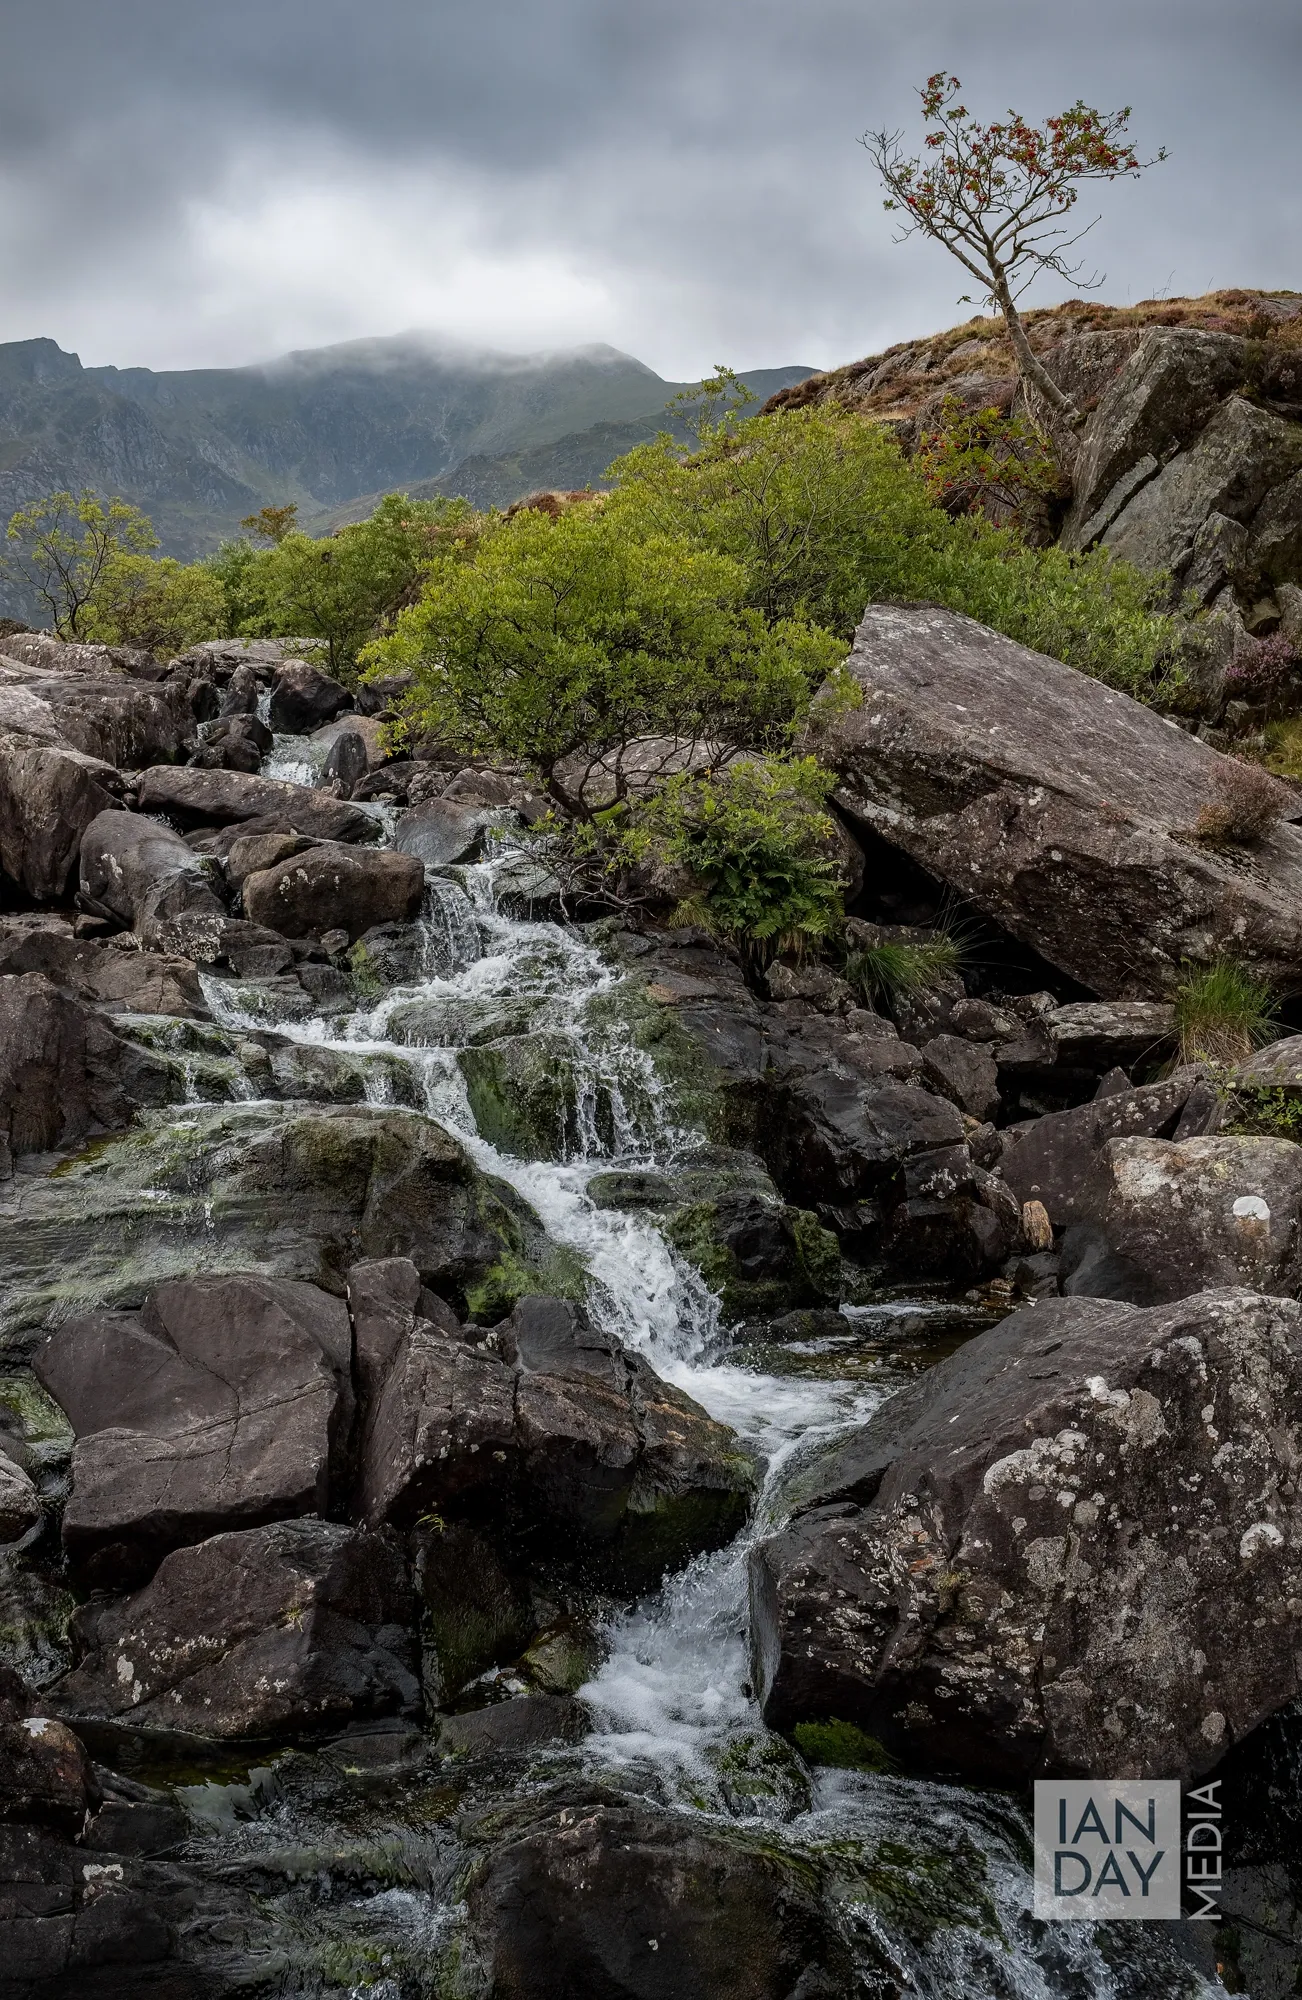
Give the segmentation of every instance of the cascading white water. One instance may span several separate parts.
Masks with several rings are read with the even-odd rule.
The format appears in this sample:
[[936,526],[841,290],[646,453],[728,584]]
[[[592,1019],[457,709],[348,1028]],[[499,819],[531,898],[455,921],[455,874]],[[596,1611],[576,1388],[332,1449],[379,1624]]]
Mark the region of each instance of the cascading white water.
[[[429,878],[419,977],[345,1016],[273,1023],[288,1039],[377,1061],[367,1087],[374,1101],[385,1101],[395,1060],[410,1067],[427,1110],[462,1141],[481,1167],[508,1182],[532,1205],[551,1237],[585,1259],[595,1317],[743,1437],[767,1469],[752,1524],[730,1547],[699,1559],[607,1626],[604,1662],[581,1693],[594,1724],[580,1754],[591,1771],[688,1810],[765,1820],[775,1836],[805,1849],[870,1852],[885,1839],[927,1855],[960,1850],[977,1855],[996,1933],[961,1911],[938,1910],[939,1926],[923,1944],[896,1934],[865,1906],[850,1913],[911,1990],[939,2000],[985,2000],[996,1991],[1017,2000],[1113,2000],[1121,1994],[1216,1993],[1192,1975],[1175,1985],[1125,1983],[1086,1926],[1034,1924],[1021,1809],[1005,1798],[909,1780],[835,1771],[805,1774],[765,1730],[749,1684],[746,1579],[748,1548],[781,1521],[782,1473],[794,1457],[868,1413],[885,1391],[848,1378],[767,1374],[730,1360],[719,1338],[717,1302],[648,1220],[595,1206],[584,1190],[596,1170],[661,1164],[694,1141],[674,1125],[652,1063],[631,1041],[606,1027],[599,1043],[592,1037],[587,1008],[621,977],[581,936],[554,923],[511,918],[498,909],[493,888],[507,851],[484,863]],[[566,1037],[579,1083],[578,1145],[565,1161],[520,1160],[477,1132],[457,1052],[510,1015]],[[272,1026],[265,1007],[233,982],[209,976],[204,987],[215,1020],[232,1030]],[[740,1799],[725,1777],[730,1761],[762,1765],[767,1747],[799,1782],[752,1787]],[[395,1039],[393,1027],[419,1005],[423,1040]],[[604,1141],[592,1110],[598,1081],[611,1110]],[[1131,1947],[1131,1973],[1147,1946],[1138,1938]]]

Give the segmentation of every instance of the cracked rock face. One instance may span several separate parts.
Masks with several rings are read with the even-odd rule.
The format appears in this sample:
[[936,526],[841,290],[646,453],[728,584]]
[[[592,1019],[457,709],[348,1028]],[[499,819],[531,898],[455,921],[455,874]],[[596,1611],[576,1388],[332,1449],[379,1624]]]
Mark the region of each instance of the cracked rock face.
[[911,1764],[1004,1782],[1041,1772],[1190,1777],[1214,1766],[1226,1750],[1302,1689],[1302,1500],[1295,1485],[1302,1442],[1302,1305],[1244,1290],[1225,1290],[1146,1310],[1102,1299],[1047,1300],[1013,1315],[883,1407],[866,1428],[803,1476],[805,1510],[751,1559],[757,1681],[771,1726],[833,1717],[858,1723]]

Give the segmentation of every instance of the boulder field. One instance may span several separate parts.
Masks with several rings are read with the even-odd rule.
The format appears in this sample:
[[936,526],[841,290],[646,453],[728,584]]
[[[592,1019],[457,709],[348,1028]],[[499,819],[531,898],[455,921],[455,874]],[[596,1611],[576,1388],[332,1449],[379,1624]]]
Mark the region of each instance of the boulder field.
[[[15,634],[0,665],[0,1429],[0,1939],[19,1999],[217,1996],[265,1984],[333,1996],[383,1973],[394,1993],[695,2000],[943,1989],[942,1906],[993,1992],[1023,1940],[995,1892],[1023,1867],[951,1780],[1012,1788],[1048,1773],[1201,1777],[1225,1771],[1301,1700],[1302,1035],[1217,1066],[1182,1048],[1175,989],[1188,964],[1231,949],[1287,996],[1302,988],[1302,834],[1287,821],[1233,851],[1195,837],[1227,759],[1128,699],[934,606],[871,606],[848,663],[860,702],[814,718],[809,742],[836,772],[847,952],[761,971],[702,930],[567,907],[529,831],[538,809],[524,774],[387,752],[381,723],[289,641],[213,642],[174,662]],[[793,1379],[815,1399],[853,1346],[867,1410],[765,1469]],[[928,982],[893,991],[862,972],[881,947],[933,944],[956,903],[967,950]],[[667,1770],[677,1738],[715,1710],[746,1720]],[[710,1671],[665,1696],[666,1628]]]

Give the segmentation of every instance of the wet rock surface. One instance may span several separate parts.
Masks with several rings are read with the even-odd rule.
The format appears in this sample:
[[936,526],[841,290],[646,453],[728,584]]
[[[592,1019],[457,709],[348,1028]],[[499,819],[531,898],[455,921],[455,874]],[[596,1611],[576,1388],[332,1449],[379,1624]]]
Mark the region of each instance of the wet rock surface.
[[767,1717],[782,1728],[833,1715],[853,1720],[914,1763],[1009,1781],[1037,1771],[1185,1776],[1207,1770],[1293,1691],[1296,1638],[1292,1458],[1302,1384],[1302,1310],[1295,1302],[1240,1290],[1215,1292],[1146,1311],[1093,1299],[1051,1300],[1019,1312],[939,1366],[802,1479],[806,1511],[754,1554],[752,1576],[756,1663]]

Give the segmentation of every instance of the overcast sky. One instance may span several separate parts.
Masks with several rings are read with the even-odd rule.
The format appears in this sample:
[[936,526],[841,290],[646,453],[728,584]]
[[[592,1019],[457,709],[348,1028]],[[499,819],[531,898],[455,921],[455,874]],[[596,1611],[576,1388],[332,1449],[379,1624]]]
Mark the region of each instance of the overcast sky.
[[741,366],[836,363],[962,318],[966,275],[932,244],[895,245],[859,134],[870,124],[917,124],[914,87],[933,68],[956,70],[972,108],[993,117],[1012,105],[1038,119],[1079,97],[1107,109],[1132,102],[1139,146],[1172,154],[1144,180],[1101,189],[1102,221],[1087,245],[1115,302],[1244,283],[1302,288],[1297,105],[1302,82],[1301,0],[428,0],[0,0],[0,340],[49,334],[87,361],[175,367],[250,362],[292,348],[421,326],[513,351],[609,340],[674,378],[695,377],[720,358]]

